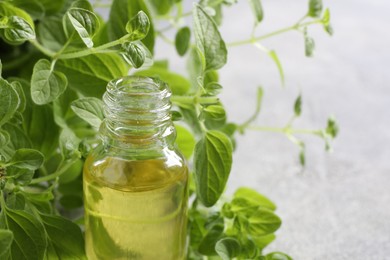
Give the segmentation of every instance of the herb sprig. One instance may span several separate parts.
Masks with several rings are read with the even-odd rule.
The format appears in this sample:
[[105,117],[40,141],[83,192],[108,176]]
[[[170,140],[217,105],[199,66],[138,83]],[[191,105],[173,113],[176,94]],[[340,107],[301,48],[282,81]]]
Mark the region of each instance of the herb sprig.
[[[301,32],[305,45],[305,56],[312,56],[315,44],[308,31],[308,26],[321,25],[329,35],[333,34],[329,9],[323,10],[322,0],[310,0],[306,14],[293,25],[259,36],[253,34],[247,39],[226,43],[218,29],[223,20],[223,8],[234,5],[236,0],[202,0],[193,5],[192,10],[185,11],[181,0],[114,0],[109,3],[97,0],[92,4],[85,0],[15,0],[0,2],[0,210],[0,259],[86,259],[82,231],[83,219],[80,210],[82,206],[82,167],[86,156],[94,143],[98,128],[103,118],[101,97],[109,80],[129,74],[158,77],[169,84],[173,92],[172,101],[176,109],[172,113],[177,122],[178,144],[185,156],[193,162],[190,196],[188,259],[293,259],[282,252],[265,253],[264,248],[275,239],[275,232],[282,224],[275,212],[276,204],[250,188],[239,188],[229,202],[223,195],[231,169],[236,135],[250,130],[282,133],[300,148],[300,163],[305,164],[304,143],[295,136],[301,134],[312,134],[325,140],[327,150],[339,130],[334,118],[329,118],[325,129],[302,129],[293,127],[294,120],[302,114],[302,96],[296,98],[291,119],[282,127],[256,126],[254,122],[260,113],[264,89],[259,88],[254,112],[242,123],[229,122],[227,114],[218,96],[223,90],[217,71],[227,63],[228,48],[249,44],[266,53],[275,62],[283,85],[285,80],[283,68],[276,51],[263,45],[262,41],[289,31]],[[171,71],[167,60],[152,62],[157,37],[171,44],[178,54],[188,60],[189,78]],[[254,30],[265,18],[261,0],[248,0],[254,15]],[[110,8],[109,19],[105,22],[93,8]],[[164,34],[170,30],[176,30],[176,36],[172,40]],[[159,21],[167,21],[169,25],[159,29]],[[192,16],[192,25],[185,22],[187,16]]]

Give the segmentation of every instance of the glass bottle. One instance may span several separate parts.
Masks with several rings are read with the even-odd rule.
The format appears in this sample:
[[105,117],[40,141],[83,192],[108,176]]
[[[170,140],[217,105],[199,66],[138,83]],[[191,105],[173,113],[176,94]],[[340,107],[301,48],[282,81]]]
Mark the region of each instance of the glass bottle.
[[84,167],[84,188],[86,237],[86,250],[88,259],[116,259],[175,260],[184,259],[186,248],[188,169],[185,161],[174,145],[176,134],[171,118],[170,109],[171,105],[170,100],[171,93],[166,84],[154,78],[128,76],[109,83],[103,97],[105,118],[100,129],[101,143],[89,154]]

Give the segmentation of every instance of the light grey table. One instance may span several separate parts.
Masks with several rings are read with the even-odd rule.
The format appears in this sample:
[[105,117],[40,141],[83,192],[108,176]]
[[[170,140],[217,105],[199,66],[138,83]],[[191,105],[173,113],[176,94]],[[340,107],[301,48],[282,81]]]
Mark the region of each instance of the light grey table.
[[[328,37],[319,26],[309,27],[309,33],[317,42],[314,58],[304,58],[303,39],[299,33],[293,32],[262,42],[265,46],[277,50],[286,72],[286,88],[281,88],[276,67],[268,57],[250,46],[231,48],[229,54],[229,63],[221,72],[222,85],[226,88],[221,98],[226,105],[231,121],[242,122],[254,108],[256,86],[263,85],[265,93],[261,115],[255,125],[283,126],[291,115],[293,102],[299,91],[303,92],[303,116],[295,123],[298,128],[320,128],[324,126],[328,115],[334,114],[340,125],[340,133],[334,144],[334,152],[330,154],[324,152],[324,143],[315,137],[302,136],[307,145],[307,168],[302,172],[298,162],[298,149],[282,135],[262,132],[248,132],[239,138],[229,188],[230,194],[236,188],[243,185],[255,188],[275,201],[278,206],[277,212],[283,220],[282,228],[277,232],[277,239],[268,249],[285,251],[298,260],[325,260],[362,259],[379,260],[390,259],[390,66],[390,2],[383,0],[358,0],[324,1],[324,6],[330,6],[335,33],[333,37]],[[274,1],[264,0],[265,18],[264,25],[258,28],[257,35],[292,24],[305,13],[308,0],[284,0]],[[227,42],[249,38],[253,19],[246,1],[241,1],[238,5],[226,10],[222,33]],[[161,56],[175,55],[171,47],[159,45],[157,53]],[[172,68],[181,71],[184,61],[178,60],[171,64]]]

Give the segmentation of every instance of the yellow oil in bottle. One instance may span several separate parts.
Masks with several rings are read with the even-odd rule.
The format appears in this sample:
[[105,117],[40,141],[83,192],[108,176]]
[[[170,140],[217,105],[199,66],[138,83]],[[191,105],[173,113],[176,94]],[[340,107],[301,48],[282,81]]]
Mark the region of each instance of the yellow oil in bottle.
[[84,172],[84,183],[86,234],[86,248],[88,259],[92,260],[97,259],[111,260],[118,259],[151,260],[179,260],[184,259],[185,253],[187,214],[187,188],[188,170],[181,162],[155,159],[130,161],[112,157],[107,157],[100,160],[93,159],[91,155],[86,162]]

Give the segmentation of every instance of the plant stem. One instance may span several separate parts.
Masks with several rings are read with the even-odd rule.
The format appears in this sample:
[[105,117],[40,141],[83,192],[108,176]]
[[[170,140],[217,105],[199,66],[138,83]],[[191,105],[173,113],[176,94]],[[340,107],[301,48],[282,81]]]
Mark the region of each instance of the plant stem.
[[55,52],[52,51],[46,48],[42,45],[36,40],[30,40],[30,43],[34,46],[40,51],[47,56],[52,57],[55,55]]
[[158,36],[160,36],[162,40],[163,40],[167,43],[172,45],[176,44],[174,42],[162,33],[162,31],[157,31]]
[[303,129],[295,129],[288,127],[281,128],[279,127],[272,127],[254,126],[248,126],[247,129],[258,131],[271,132],[275,132],[289,134],[312,134],[321,136],[322,131],[321,130]]
[[313,21],[312,21],[304,23],[299,23],[299,22],[292,26],[286,27],[267,34],[261,36],[255,37],[250,38],[250,39],[238,41],[227,44],[227,45],[231,47],[243,45],[247,44],[251,44],[257,41],[259,41],[290,31],[294,30],[298,30],[303,27],[314,24],[321,23],[322,23],[322,20],[315,20]]
[[280,34],[296,29],[296,28],[295,24],[294,26],[290,26],[273,32],[266,34],[262,36],[256,37],[250,39],[234,42],[228,44],[228,46],[235,47],[233,46],[238,46],[248,44],[254,43],[254,42],[263,40]]
[[67,53],[59,55],[57,59],[71,59],[83,57],[91,54],[111,52],[113,50],[107,50],[110,48],[121,44],[127,41],[128,39],[128,35],[125,35],[125,36],[119,39],[94,48],[87,49],[71,53]]
[[220,100],[216,97],[206,97],[188,96],[178,96],[176,95],[171,97],[171,101],[174,103],[183,104],[183,103],[188,104],[193,104],[195,103],[207,105],[208,104],[214,104],[218,102]]
[[54,173],[49,175],[38,178],[32,179],[31,184],[37,184],[45,181],[49,181],[54,179],[60,176],[70,168],[77,159],[73,159],[72,161],[68,162],[61,168]]

